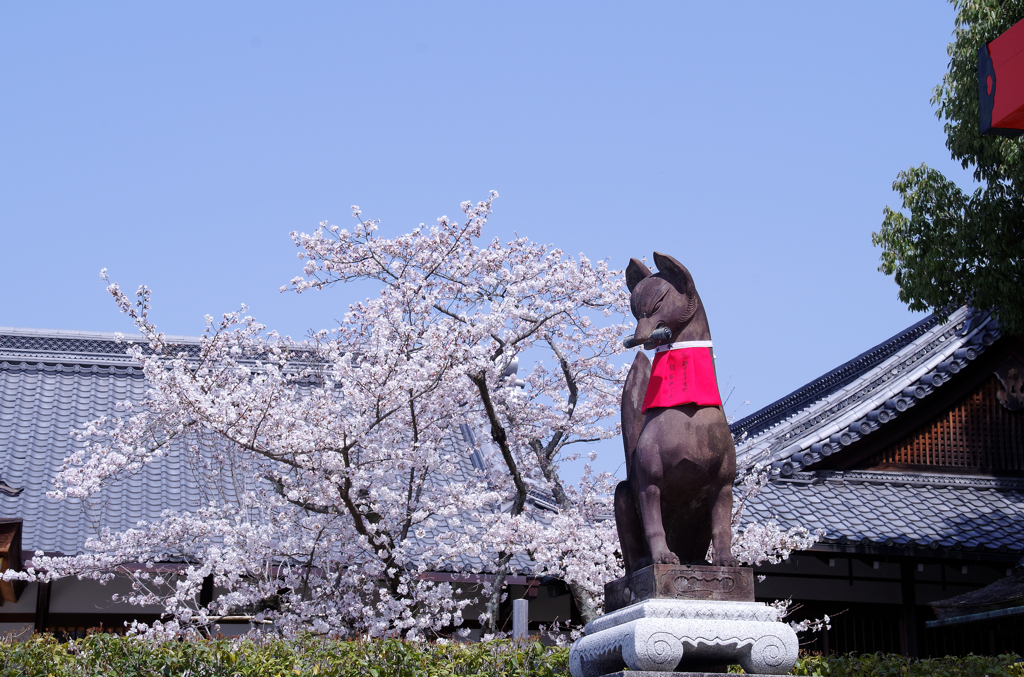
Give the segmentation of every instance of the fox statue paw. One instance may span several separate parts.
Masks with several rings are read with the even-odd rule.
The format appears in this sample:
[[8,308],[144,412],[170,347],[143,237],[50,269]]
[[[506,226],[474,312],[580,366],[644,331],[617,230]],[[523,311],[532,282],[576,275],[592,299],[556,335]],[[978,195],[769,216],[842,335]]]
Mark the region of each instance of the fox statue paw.
[[741,565],[736,558],[731,555],[727,556],[720,557],[716,554],[714,558],[714,566],[733,567],[737,567]]
[[669,551],[665,551],[654,556],[654,561],[659,564],[679,565],[680,561],[677,555]]

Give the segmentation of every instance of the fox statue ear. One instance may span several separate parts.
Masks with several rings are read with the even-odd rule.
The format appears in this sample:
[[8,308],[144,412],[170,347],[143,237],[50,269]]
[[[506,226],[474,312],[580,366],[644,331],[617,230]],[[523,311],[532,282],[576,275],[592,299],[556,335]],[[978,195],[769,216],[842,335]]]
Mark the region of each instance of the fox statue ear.
[[655,252],[653,258],[661,277],[670,283],[681,293],[692,295],[695,290],[692,278],[686,267],[670,256]]
[[626,269],[626,279],[628,290],[632,293],[635,287],[644,279],[651,276],[652,274],[648,267],[644,263],[632,257]]

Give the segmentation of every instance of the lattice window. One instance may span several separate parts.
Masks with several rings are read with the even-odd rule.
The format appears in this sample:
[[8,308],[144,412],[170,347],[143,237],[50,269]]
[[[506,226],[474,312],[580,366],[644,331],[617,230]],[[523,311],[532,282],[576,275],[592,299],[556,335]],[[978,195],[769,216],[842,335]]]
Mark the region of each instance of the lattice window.
[[1024,410],[1013,412],[1007,410],[997,400],[996,393],[1001,387],[993,374],[946,411],[934,417],[918,429],[872,456],[862,467],[868,468],[891,464],[1005,471],[1024,471]]

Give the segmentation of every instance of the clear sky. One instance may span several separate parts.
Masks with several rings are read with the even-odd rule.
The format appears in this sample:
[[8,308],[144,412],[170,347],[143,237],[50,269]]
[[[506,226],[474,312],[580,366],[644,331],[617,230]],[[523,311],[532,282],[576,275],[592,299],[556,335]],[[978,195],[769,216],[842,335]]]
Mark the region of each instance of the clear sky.
[[[890,187],[899,170],[925,162],[964,182],[964,173],[950,159],[928,97],[946,69],[954,15],[951,4],[933,2],[357,3],[0,3],[0,289],[0,325],[90,331],[131,331],[102,287],[97,271],[104,266],[125,289],[145,283],[154,289],[155,321],[168,334],[198,334],[205,314],[219,315],[245,302],[260,321],[293,337],[333,323],[356,293],[343,288],[297,297],[276,290],[301,270],[288,231],[312,231],[322,219],[346,226],[354,203],[389,236],[458,212],[459,203],[499,191],[490,233],[506,239],[515,233],[624,267],[629,258],[667,252],[689,266],[709,313],[721,381],[735,390],[726,409],[740,417],[753,412],[918,320],[898,301],[895,283],[877,271],[879,252],[869,242],[886,205],[898,206]],[[613,470],[622,452],[606,445],[601,465]]]

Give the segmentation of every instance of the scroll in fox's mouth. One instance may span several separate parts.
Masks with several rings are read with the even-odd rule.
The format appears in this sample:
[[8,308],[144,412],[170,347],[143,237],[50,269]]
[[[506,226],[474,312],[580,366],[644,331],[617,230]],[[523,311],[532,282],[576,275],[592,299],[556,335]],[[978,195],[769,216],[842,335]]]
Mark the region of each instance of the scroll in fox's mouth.
[[659,341],[668,340],[671,336],[671,330],[667,327],[662,327],[655,330],[646,338],[637,339],[635,335],[624,339],[623,344],[627,349],[635,347],[642,344],[651,344]]

